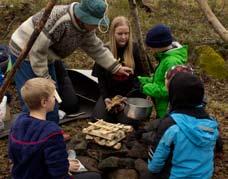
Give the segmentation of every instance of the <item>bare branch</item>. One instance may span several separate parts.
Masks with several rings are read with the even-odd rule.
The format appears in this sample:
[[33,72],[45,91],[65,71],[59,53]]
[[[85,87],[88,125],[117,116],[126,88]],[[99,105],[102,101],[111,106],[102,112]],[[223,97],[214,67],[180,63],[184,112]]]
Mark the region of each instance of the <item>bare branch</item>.
[[135,29],[134,29],[136,34],[137,34],[136,36],[139,47],[139,54],[141,59],[142,67],[143,65],[143,70],[145,74],[150,74],[150,70],[147,57],[143,40],[142,36],[142,32],[141,28],[140,23],[138,12],[136,2],[135,0],[128,0],[130,9],[130,11]]
[[216,16],[215,16],[210,7],[207,0],[196,0],[207,18],[209,22],[212,26],[214,29],[225,42],[228,42],[228,31],[226,29],[221,23]]

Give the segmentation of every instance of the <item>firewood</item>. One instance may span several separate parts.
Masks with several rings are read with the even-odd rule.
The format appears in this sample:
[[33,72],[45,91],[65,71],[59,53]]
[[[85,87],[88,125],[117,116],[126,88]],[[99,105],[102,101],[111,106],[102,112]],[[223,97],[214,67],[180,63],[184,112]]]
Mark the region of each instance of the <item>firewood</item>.
[[85,139],[86,137],[86,140],[90,140],[94,139],[94,137],[90,135],[86,135]]
[[117,144],[113,146],[113,148],[119,150],[121,147],[122,146],[121,143],[117,143]]
[[114,96],[116,97],[111,98],[111,103],[106,107],[107,111],[111,111],[112,110],[116,107],[126,104],[126,98],[119,95]]
[[95,136],[103,138],[109,140],[113,140],[114,138],[114,134],[103,135],[100,131],[95,130],[86,132],[86,130],[83,130],[83,134],[84,133]]
[[114,149],[118,149],[121,147],[120,141],[126,137],[126,133],[131,131],[134,129],[130,126],[124,125],[119,123],[117,124],[113,124],[102,120],[98,120],[98,121],[94,123],[88,122],[89,126],[88,127],[83,129],[83,133],[87,134],[86,135],[86,139],[89,140],[94,140],[94,142],[102,146],[113,147]]
[[123,129],[127,131],[125,132],[132,132],[133,130],[132,126],[128,125],[124,125],[119,123],[115,124],[109,123],[101,119],[99,120],[97,121],[99,122],[93,123],[89,123],[89,124],[105,128],[114,131],[112,130],[116,131],[116,127],[119,131],[119,129]]

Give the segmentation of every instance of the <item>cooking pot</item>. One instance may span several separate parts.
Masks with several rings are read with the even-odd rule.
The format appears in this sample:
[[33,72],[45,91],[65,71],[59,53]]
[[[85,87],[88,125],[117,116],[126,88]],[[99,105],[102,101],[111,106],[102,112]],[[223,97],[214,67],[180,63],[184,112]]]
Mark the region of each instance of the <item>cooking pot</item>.
[[138,120],[148,119],[150,116],[152,109],[152,102],[146,99],[142,98],[128,98],[127,101],[127,103],[124,109],[124,113],[126,117],[133,119]]

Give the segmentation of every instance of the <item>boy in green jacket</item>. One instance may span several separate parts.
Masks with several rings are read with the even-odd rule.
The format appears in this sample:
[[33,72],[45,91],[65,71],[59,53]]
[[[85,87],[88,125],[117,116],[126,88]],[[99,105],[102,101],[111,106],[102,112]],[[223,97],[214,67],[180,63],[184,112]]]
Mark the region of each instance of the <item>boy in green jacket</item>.
[[146,39],[146,45],[150,48],[156,59],[159,62],[154,73],[149,77],[143,77],[139,76],[138,78],[140,82],[143,93],[153,98],[156,111],[157,117],[160,118],[164,117],[167,111],[168,105],[168,92],[165,86],[165,73],[172,67],[178,65],[185,64],[187,61],[187,46],[181,46],[178,42],[174,42],[170,29],[166,26],[162,24],[159,24],[150,29],[147,34]]

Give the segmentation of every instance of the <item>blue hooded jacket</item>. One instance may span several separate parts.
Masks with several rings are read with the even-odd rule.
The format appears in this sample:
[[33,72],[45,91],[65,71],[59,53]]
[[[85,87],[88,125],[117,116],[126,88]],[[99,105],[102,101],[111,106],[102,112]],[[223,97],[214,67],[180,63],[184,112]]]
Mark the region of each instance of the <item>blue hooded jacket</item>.
[[218,125],[215,120],[207,119],[197,119],[191,116],[175,113],[170,115],[176,123],[176,125],[171,126],[165,133],[160,142],[154,154],[153,159],[149,163],[148,167],[150,171],[154,172],[158,172],[162,169],[169,154],[171,149],[171,145],[174,144],[175,146],[173,151],[172,166],[171,170],[170,179],[184,178],[187,179],[207,179],[212,177],[213,173],[213,168],[214,148],[216,141],[218,137]]
[[208,179],[212,177],[214,169],[213,167],[214,163],[214,148],[219,135],[217,121],[209,117],[200,118],[185,113],[175,112],[181,109],[183,110],[204,111],[202,106],[197,106],[202,102],[204,91],[202,84],[195,76],[181,74],[180,75],[176,75],[170,84],[169,95],[172,110],[169,115],[175,123],[166,130],[153,154],[152,160],[148,160],[148,169],[154,173],[159,173],[163,169],[168,157],[172,154],[171,162],[172,164],[169,179]]
[[69,164],[67,158],[66,146],[63,138],[61,129],[53,122],[40,120],[23,113],[17,118],[12,127],[9,136],[9,156],[13,163],[12,174],[14,179],[48,179],[55,178],[55,179],[62,178],[60,179],[70,178],[68,174],[68,170]]

